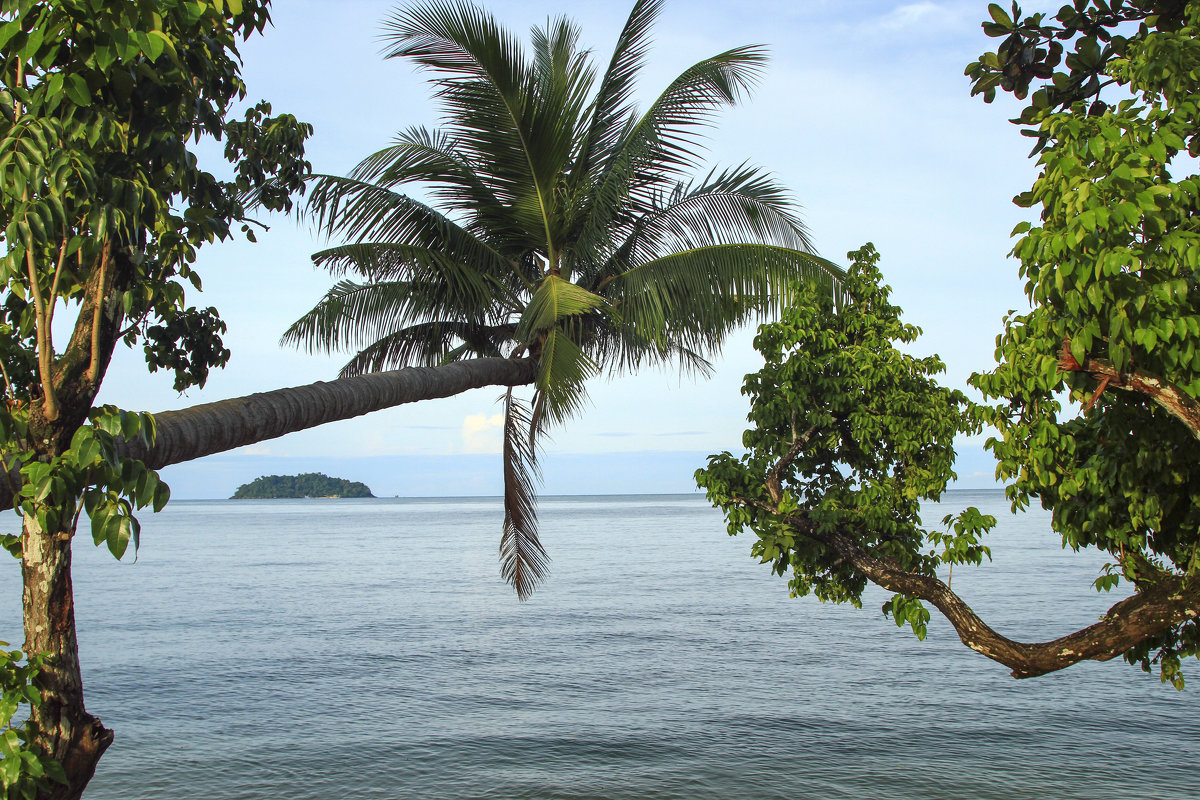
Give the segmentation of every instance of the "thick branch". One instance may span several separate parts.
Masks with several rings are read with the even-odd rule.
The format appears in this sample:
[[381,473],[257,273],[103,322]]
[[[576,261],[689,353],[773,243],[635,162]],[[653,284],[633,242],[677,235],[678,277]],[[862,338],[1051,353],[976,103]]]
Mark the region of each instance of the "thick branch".
[[792,526],[807,536],[831,547],[874,583],[888,590],[930,602],[950,621],[964,645],[1010,668],[1014,678],[1034,677],[1065,668],[1084,660],[1106,661],[1178,624],[1200,616],[1200,582],[1165,573],[1157,583],[1143,587],[1134,595],[1113,605],[1099,622],[1058,639],[1037,643],[1022,643],[1002,636],[985,623],[956,593],[935,577],[906,571],[890,560],[868,555],[844,532],[822,537],[809,520],[795,519]]
[[767,473],[765,485],[774,504],[778,504],[782,498],[781,478],[783,471],[790,467],[817,429],[814,424],[802,434],[796,436],[794,418],[793,416],[793,442],[787,453],[779,459],[776,463]]
[[1111,362],[1101,359],[1087,358],[1082,364],[1074,359],[1065,344],[1058,363],[1063,371],[1086,372],[1109,387],[1143,394],[1184,424],[1195,438],[1200,439],[1200,403],[1178,387],[1162,378],[1137,370],[1122,373],[1117,370]]
[[69,241],[68,235],[64,233],[51,286],[47,312],[47,323],[52,325],[54,312],[58,299],[59,286],[67,254],[67,249]]
[[86,376],[87,381],[93,386],[98,385],[101,361],[101,325],[104,306],[107,296],[109,281],[108,271],[111,254],[111,244],[108,240],[103,246],[100,264],[100,275],[97,283],[98,291],[91,322],[90,349],[90,354]]
[[[904,570],[893,559],[875,557],[860,547],[849,532],[822,533],[812,521],[801,515],[791,515],[786,519],[796,533],[829,548],[875,584],[890,591],[927,601],[936,607],[952,625],[966,646],[1008,667],[1015,678],[1034,677],[1062,669],[1084,660],[1107,661],[1174,626],[1200,616],[1200,580],[1156,570],[1154,581],[1143,580],[1137,584],[1137,593],[1113,605],[1099,622],[1052,641],[1033,643],[1018,642],[1001,635],[984,622],[966,602],[936,577]],[[757,500],[735,497],[735,502],[777,515],[777,506]]]

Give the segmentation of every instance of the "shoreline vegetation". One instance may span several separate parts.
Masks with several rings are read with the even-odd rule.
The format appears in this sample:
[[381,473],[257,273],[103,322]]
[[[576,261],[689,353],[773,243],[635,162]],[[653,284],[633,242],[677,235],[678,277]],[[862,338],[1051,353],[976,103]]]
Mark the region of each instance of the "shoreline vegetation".
[[282,475],[262,476],[249,483],[239,486],[230,499],[261,499],[316,498],[336,499],[351,498],[374,498],[372,491],[363,483],[328,476],[322,473],[304,473],[292,476]]

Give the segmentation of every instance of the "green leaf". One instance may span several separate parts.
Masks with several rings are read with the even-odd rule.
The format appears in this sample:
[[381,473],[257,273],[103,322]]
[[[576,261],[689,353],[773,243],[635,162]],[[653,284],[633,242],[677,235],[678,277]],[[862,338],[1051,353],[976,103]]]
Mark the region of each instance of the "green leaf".
[[1013,21],[1000,5],[994,3],[990,3],[987,10],[993,21],[998,25],[1010,30],[1013,26]]
[[64,81],[64,89],[68,97],[78,106],[88,106],[91,102],[91,95],[86,82],[79,74],[72,73],[65,76]]
[[118,559],[122,558],[128,547],[131,537],[135,542],[135,551],[140,529],[135,518],[123,515],[113,515],[105,526],[105,537],[110,552]]
[[110,504],[105,504],[90,514],[91,524],[91,529],[94,543],[97,547],[108,539],[108,524],[115,514],[114,508]]
[[153,511],[156,513],[162,510],[168,502],[170,498],[170,491],[169,487],[165,482],[159,481],[155,486],[153,493]]
[[567,317],[581,315],[593,310],[607,305],[607,301],[603,298],[555,275],[548,275],[542,282],[528,304],[517,327],[515,337],[520,341],[529,341],[536,332],[545,330]]

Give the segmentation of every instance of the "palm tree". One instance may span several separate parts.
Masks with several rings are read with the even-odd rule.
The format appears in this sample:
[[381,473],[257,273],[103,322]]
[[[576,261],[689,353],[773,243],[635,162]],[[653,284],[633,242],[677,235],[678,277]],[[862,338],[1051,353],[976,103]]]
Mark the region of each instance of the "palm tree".
[[[538,434],[578,413],[584,403],[586,380],[599,374],[632,371],[644,365],[676,363],[685,371],[705,373],[728,333],[748,319],[775,310],[797,279],[825,280],[835,292],[843,272],[815,254],[789,195],[774,179],[747,164],[691,179],[701,160],[703,133],[721,107],[734,104],[751,89],[767,60],[761,47],[738,47],[699,62],[681,73],[642,114],[630,100],[662,0],[637,0],[603,76],[599,76],[573,22],[559,17],[532,31],[529,51],[485,11],[463,0],[427,0],[394,13],[385,23],[386,57],[410,59],[429,73],[444,111],[443,128],[402,130],[390,146],[366,158],[346,177],[322,176],[312,188],[308,209],[322,233],[345,242],[314,254],[313,261],[342,279],[283,335],[284,341],[316,351],[354,350],[342,377],[415,365],[436,365],[468,359],[530,357],[537,365],[531,402],[523,403],[509,388],[504,398],[505,517],[501,542],[502,572],[524,600],[545,571],[547,555],[538,540],[534,491]],[[415,185],[426,190],[429,204],[402,192]]]

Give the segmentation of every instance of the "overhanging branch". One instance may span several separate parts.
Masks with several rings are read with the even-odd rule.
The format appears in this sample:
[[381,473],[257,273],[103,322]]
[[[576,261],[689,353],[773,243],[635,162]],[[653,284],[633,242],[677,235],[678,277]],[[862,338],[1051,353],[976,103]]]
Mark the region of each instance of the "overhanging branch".
[[1035,643],[1023,643],[1002,636],[984,622],[967,603],[936,577],[908,572],[886,559],[871,557],[846,535],[840,533],[818,539],[834,549],[880,587],[930,602],[948,619],[966,646],[1008,667],[1015,678],[1034,677],[1062,669],[1084,660],[1107,661],[1172,627],[1200,615],[1200,581],[1165,573],[1155,584],[1139,586],[1137,593],[1113,605],[1097,623],[1051,641]]
[[[1200,579],[1157,570],[1154,580],[1139,580],[1135,594],[1113,605],[1097,623],[1051,641],[1031,643],[1020,642],[1001,635],[983,621],[965,601],[935,576],[905,570],[891,558],[873,556],[857,544],[853,531],[844,529],[824,534],[807,516],[794,514],[783,517],[796,533],[833,550],[842,561],[849,563],[875,584],[887,590],[929,602],[945,616],[966,646],[1008,667],[1015,678],[1034,677],[1062,669],[1084,660],[1107,661],[1172,627],[1200,616]],[[746,498],[734,498],[735,502],[778,515],[777,505]]]

